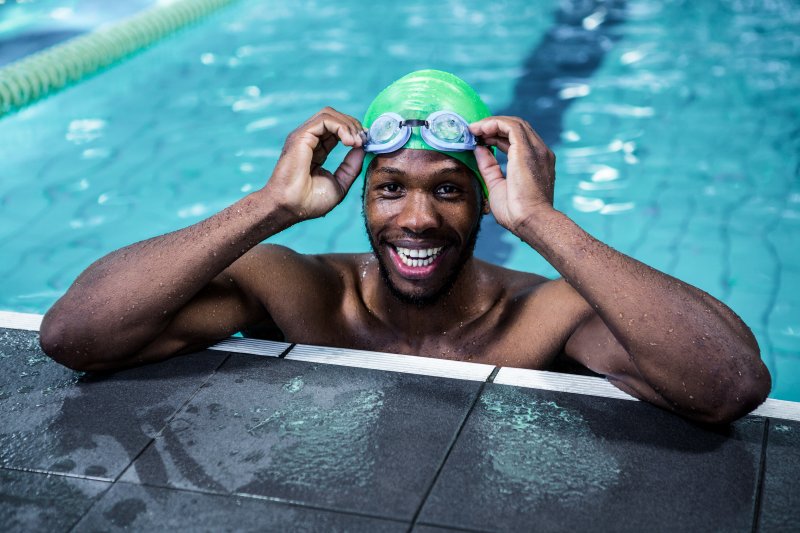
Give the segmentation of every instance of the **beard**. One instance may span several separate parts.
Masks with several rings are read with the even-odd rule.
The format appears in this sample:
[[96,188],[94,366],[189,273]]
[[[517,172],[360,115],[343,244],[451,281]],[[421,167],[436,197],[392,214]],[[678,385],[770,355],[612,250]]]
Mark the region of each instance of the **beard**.
[[381,253],[378,245],[369,229],[366,217],[362,210],[364,218],[366,231],[373,253],[377,259],[381,278],[392,295],[401,302],[421,308],[429,307],[439,301],[443,295],[448,294],[457,281],[467,261],[472,257],[481,225],[482,214],[474,229],[468,237],[457,260],[445,277],[444,283],[437,289],[429,294],[421,294],[407,293],[400,290],[391,279],[387,261]]

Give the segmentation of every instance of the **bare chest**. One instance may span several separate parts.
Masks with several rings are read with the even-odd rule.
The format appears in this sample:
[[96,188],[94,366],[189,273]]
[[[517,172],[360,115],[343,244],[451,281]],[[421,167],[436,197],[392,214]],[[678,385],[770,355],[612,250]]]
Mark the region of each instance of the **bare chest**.
[[517,321],[504,319],[500,316],[488,316],[471,324],[458,324],[432,332],[406,331],[388,326],[372,317],[361,315],[350,317],[344,316],[334,318],[319,324],[304,323],[301,327],[291,327],[283,330],[287,341],[372,351],[384,352],[505,366],[546,369],[563,348],[563,333],[543,323],[541,328],[532,333],[529,323],[524,327]]

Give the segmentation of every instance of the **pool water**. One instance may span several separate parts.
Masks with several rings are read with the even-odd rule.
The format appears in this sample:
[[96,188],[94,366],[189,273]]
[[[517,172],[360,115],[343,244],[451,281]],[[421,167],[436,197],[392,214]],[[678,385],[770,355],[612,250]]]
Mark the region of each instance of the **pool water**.
[[[754,330],[774,379],[773,397],[800,401],[800,132],[800,4],[790,1],[677,1],[557,2],[429,3],[414,0],[371,7],[357,1],[296,3],[241,1],[106,72],[0,121],[0,309],[43,313],[89,263],[120,246],[199,221],[263,185],[276,163],[285,135],[325,104],[360,118],[373,96],[391,81],[416,68],[437,68],[454,72],[474,85],[495,112],[524,116],[558,154],[555,205],[598,238],[625,253],[703,289],[730,305]],[[360,214],[359,182],[340,206],[323,219],[302,223],[271,239],[306,253],[365,251],[368,246]],[[485,220],[477,255],[516,269],[558,275],[539,255],[490,220]],[[336,150],[329,167],[334,168],[345,151]]]

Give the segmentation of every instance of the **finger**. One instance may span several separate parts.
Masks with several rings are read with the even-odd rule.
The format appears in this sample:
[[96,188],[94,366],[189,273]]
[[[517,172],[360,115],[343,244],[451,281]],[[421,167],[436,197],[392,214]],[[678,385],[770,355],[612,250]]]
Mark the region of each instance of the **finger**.
[[474,135],[486,138],[489,137],[500,137],[511,138],[513,131],[509,120],[505,117],[489,117],[470,124],[469,129]]
[[532,145],[540,145],[545,146],[544,143],[527,122],[517,117],[495,116],[497,117],[488,117],[470,125],[470,129],[474,135],[479,136],[485,139],[494,137],[499,138],[506,138],[513,144],[526,142]]
[[506,179],[497,160],[488,147],[479,146],[475,149],[474,153],[478,166],[478,168],[491,195],[491,189]]
[[312,157],[312,163],[318,164],[320,165],[324,163],[330,153],[336,146],[339,142],[339,139],[334,134],[328,133],[321,138],[318,146],[314,149],[314,153]]
[[364,150],[360,148],[353,148],[348,153],[333,175],[340,186],[343,196],[348,191],[352,184],[361,172],[365,154]]
[[482,137],[483,142],[488,146],[492,146],[496,147],[502,151],[502,152],[507,153],[510,147],[510,143],[507,138],[494,136],[496,137]]
[[356,141],[354,146],[360,146],[363,142],[360,134],[364,129],[359,120],[352,116],[339,112],[334,109],[329,107],[327,108],[327,113],[346,124],[349,132]]
[[357,142],[356,139],[358,135],[354,129],[351,133],[350,125],[346,121],[328,114],[324,114],[320,116],[318,121],[310,125],[306,132],[316,138],[316,143],[311,147],[315,149],[321,138],[327,133],[335,135],[337,139],[341,140],[344,145],[352,146]]

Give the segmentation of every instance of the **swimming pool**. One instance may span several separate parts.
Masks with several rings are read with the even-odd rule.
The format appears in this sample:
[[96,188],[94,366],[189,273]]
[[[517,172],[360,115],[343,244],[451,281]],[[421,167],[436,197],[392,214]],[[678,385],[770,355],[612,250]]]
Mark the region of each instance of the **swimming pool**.
[[[276,161],[285,135],[324,104],[360,117],[376,92],[404,73],[424,67],[453,71],[474,85],[494,111],[525,116],[543,135],[558,155],[556,205],[601,240],[653,266],[696,285],[728,303],[754,330],[774,379],[773,397],[800,401],[800,201],[798,128],[800,8],[795,2],[641,2],[614,3],[620,10],[571,12],[580,2],[503,2],[480,4],[407,2],[366,9],[361,2],[293,3],[242,1],[104,73],[0,121],[0,273],[0,309],[42,313],[58,298],[82,269],[103,254],[131,242],[188,225],[219,210],[263,184]],[[352,193],[326,218],[301,224],[272,239],[304,252],[358,251],[367,249],[357,194]],[[553,269],[517,239],[486,220],[476,252],[481,256],[517,269],[556,275]]]

